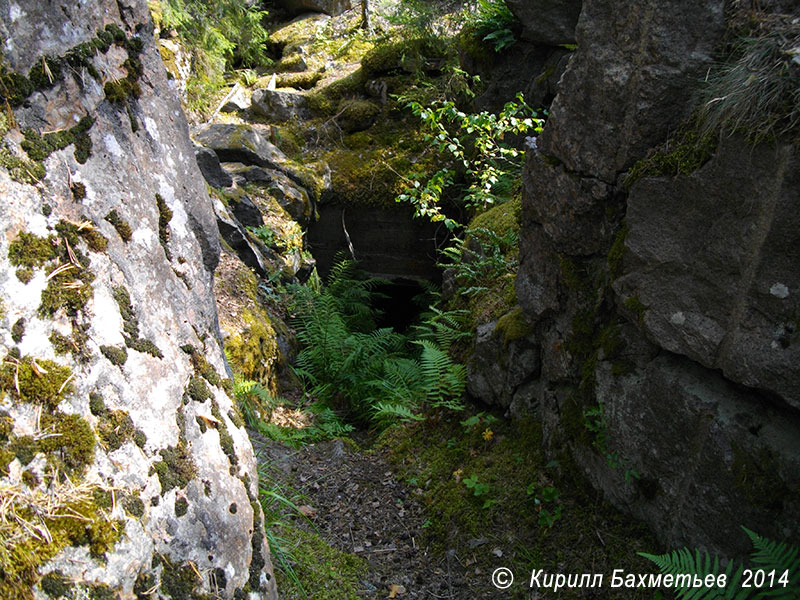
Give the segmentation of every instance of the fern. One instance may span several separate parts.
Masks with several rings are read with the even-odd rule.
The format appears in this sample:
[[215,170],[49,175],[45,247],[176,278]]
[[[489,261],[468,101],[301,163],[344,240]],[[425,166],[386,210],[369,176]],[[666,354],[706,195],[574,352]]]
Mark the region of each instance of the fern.
[[[775,581],[772,588],[741,587],[746,583],[753,585],[752,578],[745,578],[745,568],[743,564],[730,560],[724,573],[727,584],[725,588],[684,586],[676,588],[676,597],[680,600],[755,600],[763,598],[774,598],[782,600],[795,600],[800,592],[800,559],[797,548],[765,538],[743,527],[755,547],[750,559],[756,564],[763,566],[762,570],[768,573],[774,571]],[[655,563],[663,574],[691,576],[690,583],[695,576],[702,580],[708,575],[720,576],[719,558],[710,556],[708,552],[694,551],[685,548],[663,555],[654,555],[640,552],[639,555]],[[777,581],[787,572],[787,582],[785,586]]]
[[379,423],[387,423],[397,421],[401,421],[424,420],[421,416],[414,414],[410,408],[403,404],[396,404],[388,402],[376,402],[372,407],[372,418]]
[[429,340],[418,340],[414,342],[423,348],[420,358],[420,364],[425,387],[426,398],[434,407],[445,406],[454,410],[460,410],[464,407],[460,404],[460,398],[464,392],[465,388],[466,370],[464,366],[454,362],[446,352]]

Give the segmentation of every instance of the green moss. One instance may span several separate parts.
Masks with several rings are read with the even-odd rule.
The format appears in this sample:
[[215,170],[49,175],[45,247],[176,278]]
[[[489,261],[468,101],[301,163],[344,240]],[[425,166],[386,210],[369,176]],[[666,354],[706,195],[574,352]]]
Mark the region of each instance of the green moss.
[[35,488],[40,484],[40,480],[38,476],[34,471],[27,470],[22,473],[22,480],[24,484],[30,488]]
[[100,488],[96,488],[93,493],[93,498],[94,502],[98,507],[106,510],[110,510],[114,504],[114,496],[110,490]]
[[48,464],[67,474],[82,474],[85,469],[94,459],[95,435],[89,423],[78,415],[69,415],[56,411],[55,413],[42,415],[41,423],[43,429],[50,429],[58,435],[41,439],[38,443],[41,451],[48,453]]
[[89,594],[89,600],[115,600],[117,597],[113,590],[106,584],[93,584],[90,589]]
[[73,198],[76,202],[80,202],[86,198],[86,188],[84,183],[78,182],[73,182],[71,186],[71,191],[73,195]]
[[221,380],[216,370],[212,367],[201,353],[191,344],[181,345],[181,350],[190,356],[191,363],[196,373],[200,375],[209,383],[218,387],[222,385]]
[[4,64],[0,60],[0,100],[14,108],[22,105],[25,101],[33,92],[33,86],[27,77],[19,73],[7,70]]
[[19,281],[25,284],[29,283],[33,277],[33,270],[29,267],[21,267],[15,270],[15,274]]
[[274,390],[274,380],[273,375],[280,358],[280,354],[275,330],[265,311],[259,311],[256,316],[248,310],[244,310],[242,316],[242,328],[227,340],[225,351],[235,373],[241,373],[244,378],[257,381]]
[[13,451],[6,447],[0,445],[0,475],[7,476],[9,472],[8,468],[11,462],[15,459],[15,455]]
[[163,355],[158,347],[151,341],[139,337],[139,323],[132,305],[129,293],[124,287],[120,286],[113,289],[112,294],[119,308],[123,323],[123,336],[126,346],[131,349],[140,352],[149,354],[154,357],[163,359]]
[[157,555],[162,568],[160,577],[161,583],[161,591],[165,592],[174,600],[195,600],[197,597],[194,590],[200,583],[200,578],[194,568],[190,565],[181,565],[173,563],[167,556],[161,555]]
[[29,128],[23,131],[24,139],[20,145],[32,160],[42,162],[51,154],[56,151],[61,150],[74,143],[74,157],[81,164],[85,163],[91,153],[92,143],[88,133],[95,121],[93,117],[85,116],[72,128],[56,132],[48,133],[43,136],[34,130]]
[[181,497],[176,499],[174,508],[176,517],[181,517],[185,515],[188,511],[188,502],[185,498]]
[[104,86],[104,91],[106,98],[113,103],[124,103],[130,98],[138,98],[141,94],[141,89],[138,82],[127,77],[120,79],[107,82]]
[[44,203],[41,208],[41,212],[45,217],[49,217],[52,213],[52,206],[48,203]]
[[13,508],[19,516],[30,521],[42,520],[42,524],[50,531],[51,539],[42,539],[28,535],[22,526],[12,527],[13,541],[4,547],[4,551],[0,556],[0,598],[32,598],[29,592],[40,580],[43,591],[56,597],[66,592],[65,598],[72,598],[71,591],[65,589],[55,577],[40,578],[38,570],[66,546],[88,546],[91,554],[95,558],[101,559],[120,537],[120,524],[112,521],[95,505],[90,494],[84,497],[77,496],[65,503],[58,512],[60,516],[48,516],[45,511],[36,513],[37,506],[54,501],[61,502],[58,491],[64,489],[57,484],[51,492],[54,496],[46,498],[47,492],[33,492],[33,501],[36,506],[18,504]]
[[97,430],[98,436],[103,444],[111,451],[117,450],[125,443],[133,439],[135,430],[132,419],[127,412],[120,410],[111,410],[103,413],[99,420]]
[[158,451],[163,459],[152,465],[159,478],[163,494],[174,488],[183,489],[192,480],[196,477],[197,470],[184,442],[180,441],[177,446],[172,446]]
[[33,459],[39,450],[39,446],[32,436],[25,436],[13,437],[8,445],[8,449],[14,453],[14,455],[20,462],[23,467],[28,465]]
[[621,336],[620,328],[617,325],[612,323],[605,326],[601,331],[598,338],[598,344],[603,352],[603,360],[612,360],[618,357],[625,347],[625,343]]
[[[91,284],[94,279],[94,275],[89,269],[74,270],[64,271],[51,278],[41,296],[41,303],[39,307],[39,314],[43,317],[51,317],[62,308],[68,316],[75,317],[80,313],[93,295],[93,289]],[[77,276],[74,272],[78,271]]]
[[521,225],[521,198],[518,195],[510,200],[501,204],[495,206],[473,218],[469,224],[468,229],[486,229],[494,233],[499,236],[503,236],[510,231],[519,232]]
[[55,236],[42,237],[26,232],[21,232],[17,238],[9,245],[8,255],[10,263],[15,266],[26,267],[30,268],[35,267],[41,267],[58,256],[56,248],[59,242]]
[[136,596],[137,600],[151,600],[152,596],[148,592],[156,587],[156,581],[155,576],[151,573],[143,572],[138,575],[134,584],[133,592]]
[[633,294],[624,301],[624,306],[636,316],[637,321],[641,324],[644,322],[644,316],[648,307],[642,303],[637,294]]
[[123,241],[127,243],[132,239],[132,230],[128,222],[120,218],[115,208],[105,216],[105,220],[112,224]]
[[101,394],[97,392],[91,392],[89,395],[89,404],[90,412],[94,415],[99,417],[105,414],[107,410],[104,400]]
[[112,294],[119,308],[123,323],[123,330],[126,335],[131,338],[138,338],[139,331],[138,328],[138,320],[133,309],[129,294],[126,288],[120,286],[113,289]]
[[238,464],[238,456],[236,455],[234,443],[220,412],[218,404],[216,400],[212,398],[212,407],[211,409],[212,415],[218,421],[217,428],[219,435],[221,448],[228,458],[232,468]]
[[14,154],[5,146],[0,146],[0,166],[4,167],[9,173],[10,177],[15,181],[26,184],[34,185],[45,178],[45,168],[41,162],[27,160],[19,157]]
[[159,217],[159,241],[164,249],[167,260],[172,261],[171,253],[168,246],[170,236],[169,223],[173,215],[172,211],[168,207],[164,199],[160,194],[155,194]]
[[75,586],[65,577],[61,571],[54,571],[43,576],[40,582],[40,586],[43,592],[52,598],[56,599],[63,598],[71,598],[71,594]]
[[717,142],[717,136],[711,133],[701,133],[696,123],[685,124],[665,145],[652,151],[649,155],[632,166],[625,181],[625,187],[629,188],[637,181],[645,177],[674,176],[693,173],[709,160],[716,150]]
[[159,348],[150,340],[140,338],[135,339],[127,339],[125,340],[128,347],[139,352],[147,354],[159,359],[163,358],[163,355]]
[[623,259],[626,251],[625,242],[629,233],[629,226],[624,223],[617,233],[613,244],[608,255],[608,263],[609,273],[612,279],[617,279],[622,273]]
[[[327,544],[317,533],[309,532],[282,522],[274,527],[274,533],[284,540],[288,547],[293,548],[294,568],[297,578],[289,578],[284,571],[275,569],[276,583],[285,598],[317,598],[321,600],[358,600],[364,597],[362,580],[367,576],[369,565],[362,557],[339,550]],[[297,583],[302,583],[303,593]]]
[[212,397],[212,394],[203,379],[198,376],[192,376],[186,388],[185,393],[191,400],[202,403]]
[[0,370],[0,388],[14,399],[51,408],[55,408],[67,394],[72,393],[72,386],[69,381],[73,375],[70,369],[46,359],[34,360],[30,355],[18,359],[8,354]]
[[26,321],[24,318],[20,318],[13,324],[11,329],[12,339],[16,344],[20,343],[24,334]]
[[369,78],[399,71],[410,73],[421,71],[430,59],[439,59],[445,57],[447,50],[444,40],[431,37],[429,38],[412,38],[400,39],[377,45],[373,49],[366,53],[361,62],[362,68]]
[[112,346],[102,345],[100,348],[101,353],[113,364],[120,367],[127,361],[127,352],[125,348]]
[[504,344],[507,345],[512,341],[518,340],[524,338],[532,333],[533,329],[525,317],[521,307],[517,306],[498,320],[495,329],[499,333],[503,336]]
[[137,492],[125,495],[122,500],[122,505],[125,512],[131,516],[138,518],[142,517],[144,513],[144,503],[139,496],[138,490]]
[[0,410],[0,441],[7,441],[13,430],[14,425],[14,421],[12,417],[4,410]]
[[95,252],[103,252],[107,249],[108,241],[94,226],[88,226],[78,230],[79,235],[86,241],[88,247]]
[[291,88],[307,90],[313,88],[322,78],[321,72],[303,71],[305,72],[286,72],[281,74],[278,78],[277,83],[278,87],[285,88]]
[[344,131],[349,132],[362,131],[369,128],[380,113],[382,109],[376,103],[365,100],[355,99],[345,99],[340,102],[337,111],[337,121]]
[[146,434],[141,430],[137,428],[134,432],[133,439],[137,446],[144,449],[147,439]]

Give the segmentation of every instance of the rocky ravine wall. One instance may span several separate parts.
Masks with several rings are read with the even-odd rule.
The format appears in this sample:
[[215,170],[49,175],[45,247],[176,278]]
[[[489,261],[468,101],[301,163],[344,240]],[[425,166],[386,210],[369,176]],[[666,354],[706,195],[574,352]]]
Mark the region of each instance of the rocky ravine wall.
[[[0,492],[3,502],[0,597],[44,597],[41,588],[75,585],[100,597],[172,597],[277,598],[257,494],[256,463],[243,424],[226,390],[226,373],[211,286],[219,249],[218,234],[204,182],[198,171],[184,116],[154,46],[151,21],[144,0],[30,3],[1,0],[0,28],[3,38],[2,94],[4,134],[0,174],[0,286],[2,290],[0,400]],[[12,512],[32,525],[33,536],[12,519]]]
[[[778,540],[800,539],[800,343],[797,338],[800,285],[800,184],[797,146],[781,142],[752,147],[737,137],[723,139],[710,161],[690,175],[642,178],[627,189],[622,183],[629,168],[670,134],[693,110],[692,91],[711,65],[726,26],[725,2],[645,1],[623,8],[609,0],[584,0],[576,30],[578,46],[564,74],[536,152],[529,152],[524,175],[523,225],[517,295],[530,326],[527,338],[506,344],[505,376],[481,377],[489,348],[498,347],[499,333],[484,325],[470,376],[472,390],[517,412],[535,410],[542,418],[546,443],[552,453],[574,461],[614,504],[650,523],[668,547],[700,546],[728,554],[750,551],[740,524]],[[537,36],[534,24],[525,29],[529,38]]]

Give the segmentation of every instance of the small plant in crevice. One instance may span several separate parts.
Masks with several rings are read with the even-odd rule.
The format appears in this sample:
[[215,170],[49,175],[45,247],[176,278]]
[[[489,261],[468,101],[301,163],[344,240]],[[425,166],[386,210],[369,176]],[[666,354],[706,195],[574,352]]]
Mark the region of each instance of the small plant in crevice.
[[584,419],[584,425],[587,430],[593,434],[594,438],[592,444],[605,458],[608,466],[614,470],[623,469],[623,473],[626,483],[631,483],[632,481],[641,477],[640,473],[635,469],[629,466],[630,461],[627,457],[621,456],[617,450],[612,451],[609,447],[608,432],[608,425],[604,412],[604,408],[602,404],[595,406],[591,406],[585,409],[583,413]]
[[541,527],[551,528],[562,516],[562,505],[558,502],[559,496],[559,492],[555,487],[548,485],[538,486],[534,483],[530,483],[526,490],[526,494],[533,502],[538,515],[538,522]]

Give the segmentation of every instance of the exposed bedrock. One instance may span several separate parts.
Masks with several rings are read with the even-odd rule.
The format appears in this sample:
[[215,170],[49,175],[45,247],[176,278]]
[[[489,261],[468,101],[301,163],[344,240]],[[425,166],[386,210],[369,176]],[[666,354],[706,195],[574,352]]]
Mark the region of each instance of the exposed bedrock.
[[[622,10],[610,0],[585,0],[576,29],[577,49],[571,56],[536,151],[529,152],[525,169],[517,296],[531,332],[525,336],[526,384],[519,385],[520,366],[508,360],[521,355],[519,346],[504,344],[488,326],[479,335],[470,377],[484,400],[509,407],[514,414],[523,406],[541,417],[546,448],[554,456],[571,457],[611,502],[650,524],[668,547],[699,546],[728,555],[749,553],[750,544],[740,524],[777,540],[800,540],[800,409],[798,398],[800,263],[797,216],[800,202],[796,145],[785,140],[755,146],[739,137],[724,138],[707,162],[689,175],[641,178],[627,188],[621,184],[629,168],[667,138],[695,110],[697,85],[711,66],[726,27],[724,3],[642,2]],[[482,357],[498,352],[492,377]]]
[[257,490],[256,464],[250,442],[225,383],[228,376],[220,341],[211,280],[220,248],[213,210],[196,162],[183,113],[156,49],[146,1],[90,0],[86,2],[0,2],[0,31],[3,37],[3,124],[0,219],[0,353],[3,359],[0,377],[0,484],[21,494],[4,496],[22,516],[30,509],[47,514],[36,502],[61,502],[58,510],[77,519],[43,517],[53,537],[49,544],[42,535],[30,536],[28,549],[4,539],[4,554],[13,558],[0,569],[0,597],[44,597],[37,582],[42,575],[57,571],[92,597],[113,593],[125,598],[146,593],[155,598],[200,596],[277,598]]

